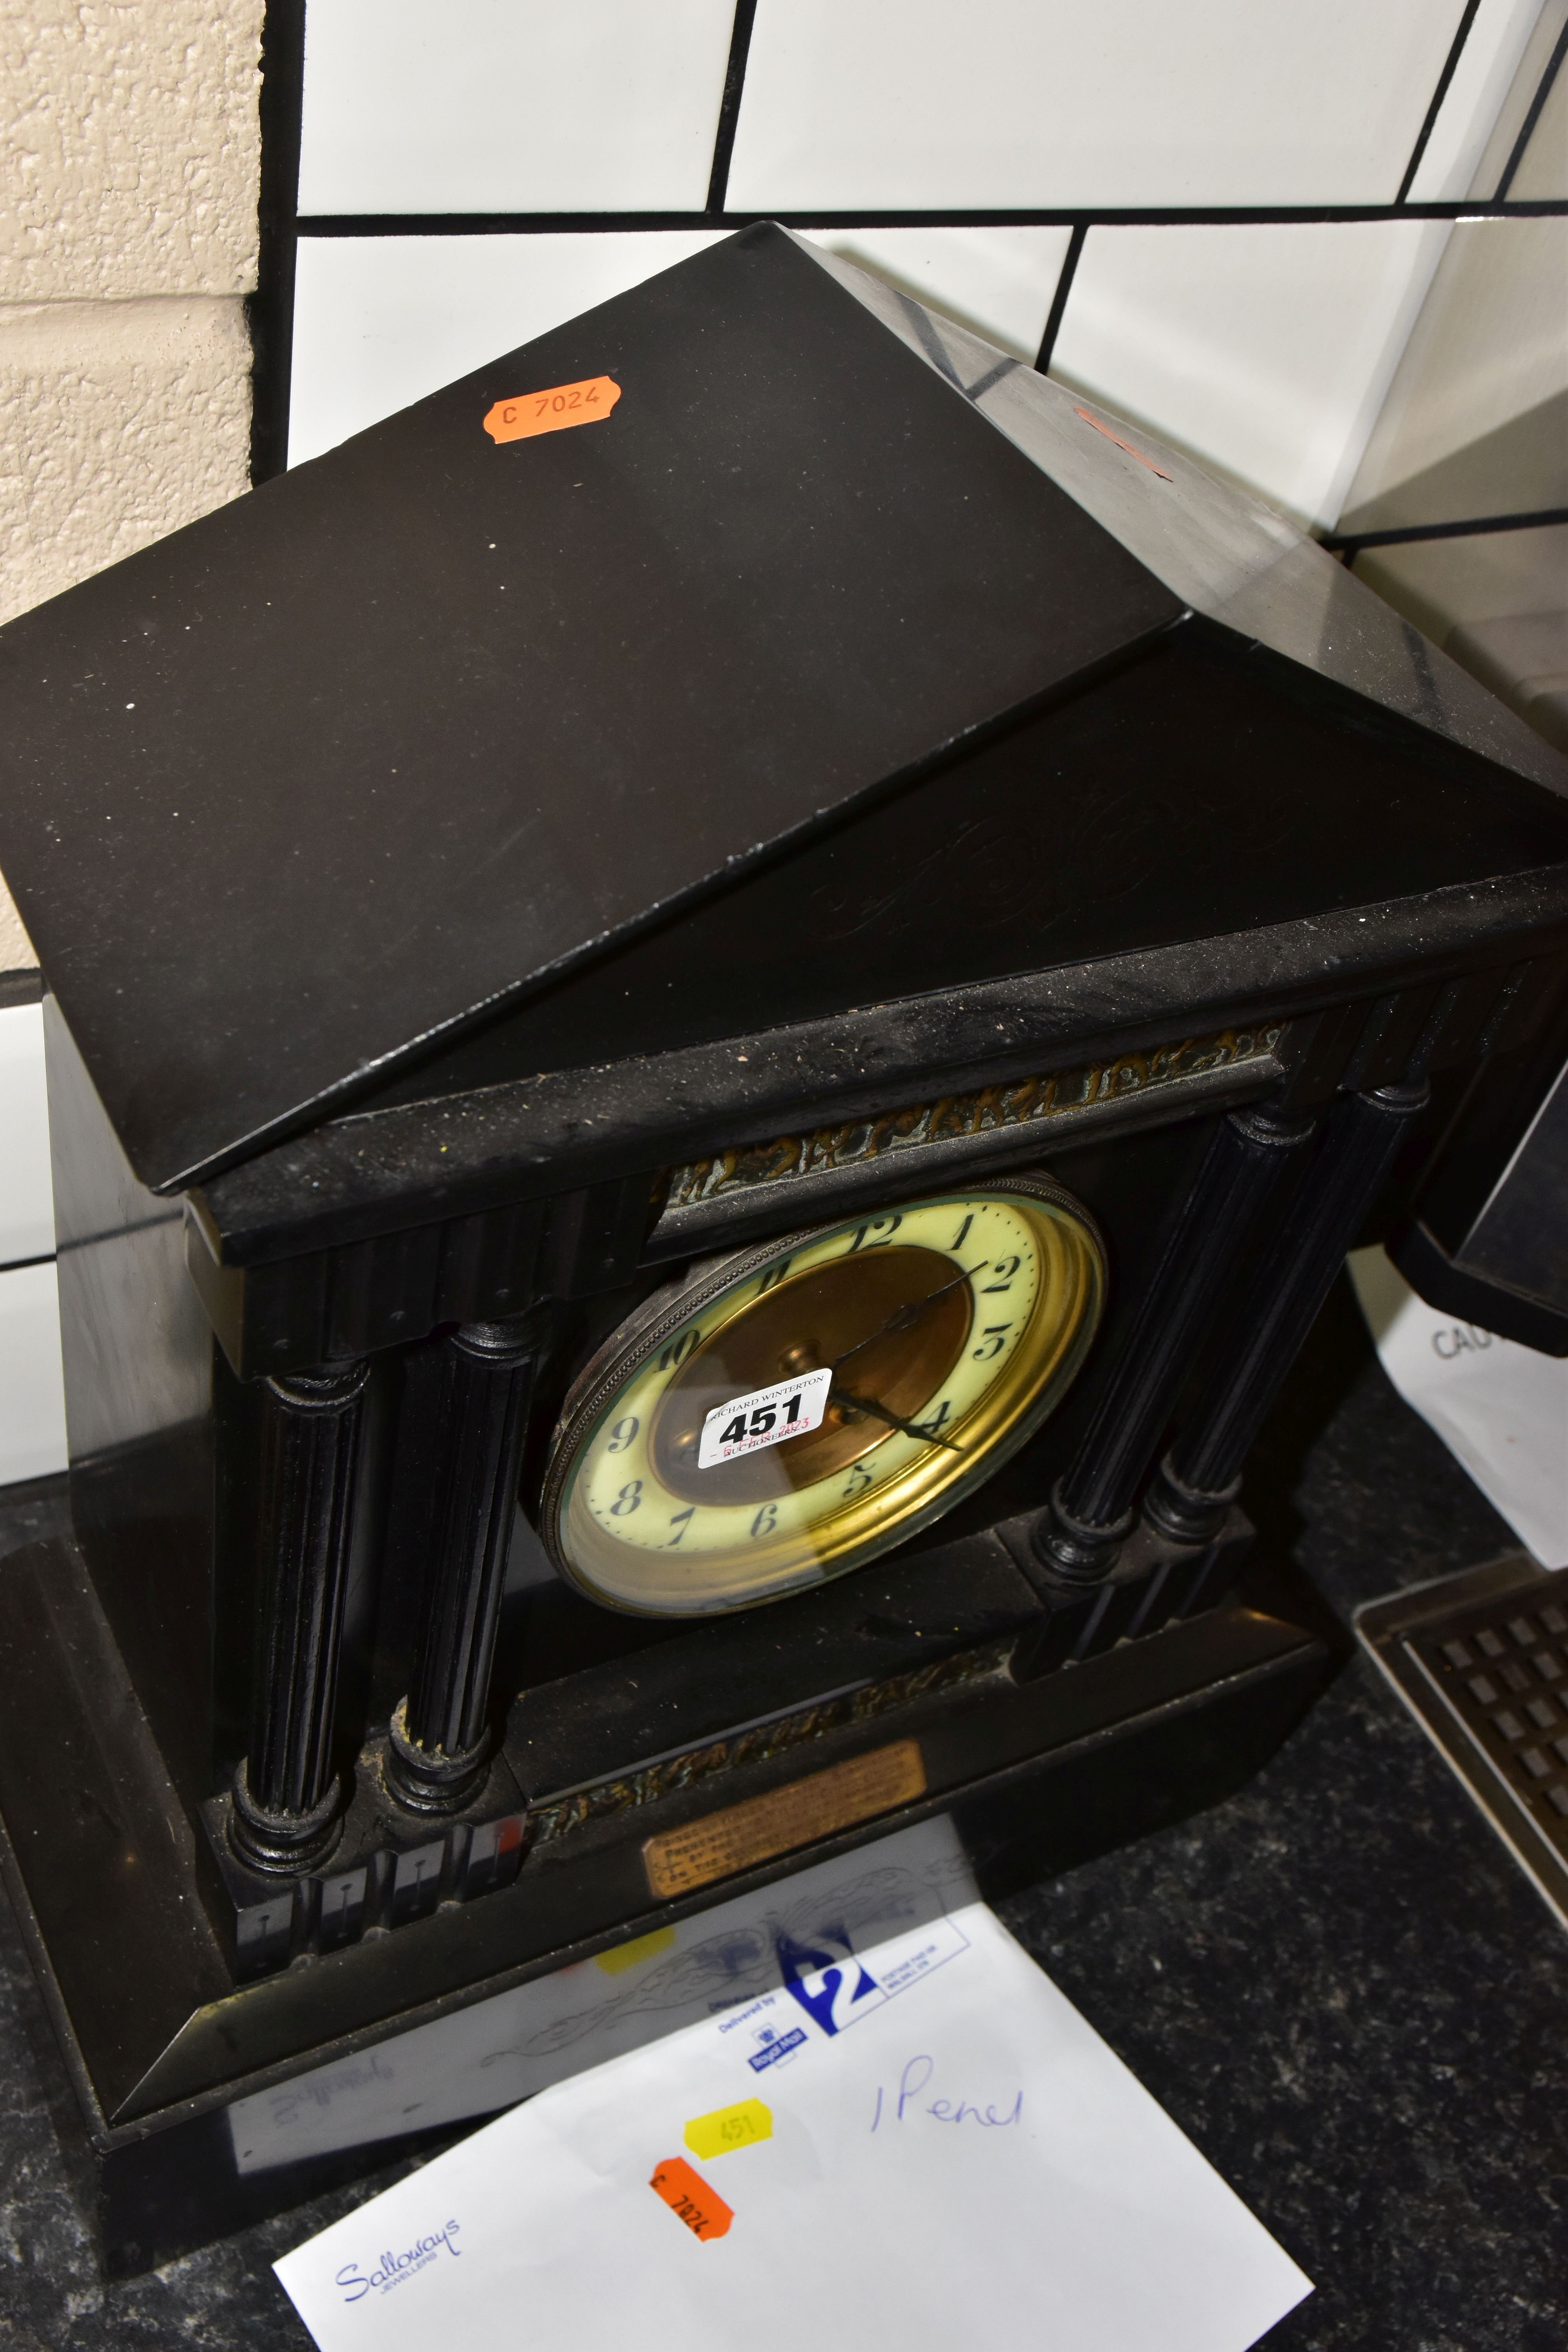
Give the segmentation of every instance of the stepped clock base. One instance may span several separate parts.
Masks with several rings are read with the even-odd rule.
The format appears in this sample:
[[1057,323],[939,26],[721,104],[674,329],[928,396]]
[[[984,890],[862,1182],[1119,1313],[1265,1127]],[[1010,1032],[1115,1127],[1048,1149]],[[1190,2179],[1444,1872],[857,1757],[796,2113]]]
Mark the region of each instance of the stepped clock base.
[[[604,2031],[641,2035],[681,2022],[626,1973],[708,1911],[721,1910],[724,1933],[697,1939],[743,1995],[749,1969],[777,1967],[771,1927],[823,1864],[853,1865],[867,1885],[885,1877],[855,1863],[856,1849],[925,1825],[980,1893],[992,1898],[1184,1816],[1234,1791],[1272,1755],[1341,1664],[1343,1649],[1310,1587],[1258,1554],[1238,1518],[1211,1552],[1141,1557],[1103,1605],[1051,1612],[1020,1521],[848,1577],[810,1597],[809,1642],[782,1604],[665,1642],[654,1655],[661,1694],[648,1700],[649,1657],[616,1662],[523,1694],[508,1726],[503,1768],[532,1801],[514,1881],[237,1983],[203,1903],[205,1833],[175,1801],[73,1544],[62,1536],[0,1556],[0,1646],[9,1702],[0,1720],[4,1867],[80,2102],[100,2186],[103,2259],[111,2273],[140,2271],[425,2145],[618,2046]],[[736,1688],[765,1702],[740,1727],[711,1718]],[[516,2074],[520,2047],[547,2052],[546,2073]],[[558,1971],[598,1955],[607,1965],[560,1979]]]

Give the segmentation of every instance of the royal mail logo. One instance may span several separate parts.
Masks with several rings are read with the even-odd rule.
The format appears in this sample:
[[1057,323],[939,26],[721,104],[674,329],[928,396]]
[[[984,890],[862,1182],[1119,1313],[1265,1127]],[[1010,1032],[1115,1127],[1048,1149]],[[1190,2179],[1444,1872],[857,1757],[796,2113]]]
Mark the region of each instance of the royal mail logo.
[[454,2219],[438,2231],[422,2237],[403,2252],[384,2251],[376,2257],[377,2267],[367,2275],[359,2264],[351,2263],[336,2272],[335,2282],[347,2304],[353,2304],[374,2290],[384,2294],[436,2262],[443,2251],[457,2258],[462,2251],[455,2242],[460,2224]]
[[748,2063],[753,2071],[759,2072],[787,2060],[793,2053],[805,2042],[807,2037],[803,2028],[796,2027],[784,2033],[771,2024],[758,2030],[754,2036],[758,2047],[748,2056]]

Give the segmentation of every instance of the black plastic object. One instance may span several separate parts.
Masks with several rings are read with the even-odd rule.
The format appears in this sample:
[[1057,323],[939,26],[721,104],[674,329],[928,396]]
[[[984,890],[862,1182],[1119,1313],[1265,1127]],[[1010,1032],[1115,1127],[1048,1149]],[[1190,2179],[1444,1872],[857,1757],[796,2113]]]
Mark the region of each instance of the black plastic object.
[[1480,1074],[1448,1132],[1427,1182],[1416,1195],[1412,1216],[1390,1244],[1390,1255],[1418,1294],[1441,1309],[1544,1353],[1568,1358],[1568,1066],[1545,1072],[1545,1094],[1520,1133],[1520,1113],[1527,1110],[1542,1075],[1522,1057],[1523,1067],[1495,1066]]

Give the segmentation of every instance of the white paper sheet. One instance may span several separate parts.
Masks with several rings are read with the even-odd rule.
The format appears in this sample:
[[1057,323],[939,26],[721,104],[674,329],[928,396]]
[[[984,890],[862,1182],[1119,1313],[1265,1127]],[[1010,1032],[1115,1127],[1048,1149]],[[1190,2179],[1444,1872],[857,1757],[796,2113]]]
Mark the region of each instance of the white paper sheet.
[[1419,1299],[1379,1247],[1352,1253],[1347,1266],[1384,1367],[1400,1394],[1436,1431],[1533,1555],[1548,1569],[1568,1566],[1568,1360],[1554,1359],[1459,1320]]
[[[978,1904],[852,1958],[839,1947],[794,1954],[798,1980],[542,2093],[282,2260],[276,2272],[323,2352],[427,2352],[432,2342],[490,2352],[705,2352],[733,2344],[758,2352],[829,2342],[930,2352],[1033,2345],[1081,2352],[1243,2352],[1311,2289],[1309,2281],[985,1907]],[[690,2167],[703,2235],[666,2200],[679,2165]],[[712,2153],[715,2127],[743,2142]]]

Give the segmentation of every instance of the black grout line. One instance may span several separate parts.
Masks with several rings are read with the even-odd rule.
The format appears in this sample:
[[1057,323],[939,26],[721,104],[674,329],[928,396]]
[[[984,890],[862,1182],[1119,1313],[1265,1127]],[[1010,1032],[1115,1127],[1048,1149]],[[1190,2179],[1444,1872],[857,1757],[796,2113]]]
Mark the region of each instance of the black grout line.
[[1568,197],[1510,202],[1458,199],[1400,205],[1321,206],[1143,208],[1121,210],[996,208],[749,212],[641,211],[575,213],[365,214],[300,216],[296,225],[300,237],[340,238],[427,236],[570,234],[719,228],[736,230],[770,218],[793,228],[963,227],[967,226],[1141,226],[1327,225],[1482,218],[1529,218],[1568,215]]
[[1088,224],[1080,223],[1074,226],[1055,290],[1035,365],[1037,372],[1043,374],[1047,371],[1088,233]]
[[1568,20],[1564,21],[1501,176],[1494,201],[1502,202],[1521,164],[1568,49]]
[[1328,551],[1353,558],[1365,549],[1554,526],[1568,523],[1568,509],[1562,508],[1497,515],[1356,533],[1325,535],[1320,542]]
[[250,475],[253,487],[284,471],[287,467],[298,225],[297,212],[303,86],[305,0],[267,0],[262,35],[259,111],[261,141],[258,287],[245,303],[253,352]]
[[1455,73],[1479,5],[1479,0],[1468,0],[1395,198],[1395,204],[1403,205],[1423,157]]
[[718,217],[723,215],[733,148],[742,95],[749,48],[753,27],[757,0],[737,0],[705,212]]

